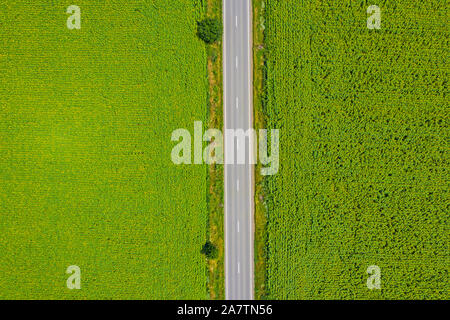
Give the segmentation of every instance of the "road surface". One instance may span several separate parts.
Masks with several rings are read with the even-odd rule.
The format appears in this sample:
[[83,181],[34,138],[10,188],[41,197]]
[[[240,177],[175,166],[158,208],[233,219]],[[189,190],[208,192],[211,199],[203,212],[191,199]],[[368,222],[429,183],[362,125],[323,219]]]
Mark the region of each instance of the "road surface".
[[[254,228],[253,211],[253,167],[248,160],[249,143],[254,143],[247,140],[243,145],[229,139],[225,136],[225,150],[229,148],[230,143],[234,143],[235,157],[237,152],[245,152],[246,156],[245,164],[237,164],[236,158],[233,164],[227,164],[230,160],[229,152],[225,152],[224,192],[225,228],[225,287],[227,300],[251,300],[254,296],[254,257],[253,234]],[[252,93],[252,7],[251,0],[223,0],[224,43],[223,47],[224,61],[223,65],[224,85],[224,129],[241,129],[245,131],[253,126]]]

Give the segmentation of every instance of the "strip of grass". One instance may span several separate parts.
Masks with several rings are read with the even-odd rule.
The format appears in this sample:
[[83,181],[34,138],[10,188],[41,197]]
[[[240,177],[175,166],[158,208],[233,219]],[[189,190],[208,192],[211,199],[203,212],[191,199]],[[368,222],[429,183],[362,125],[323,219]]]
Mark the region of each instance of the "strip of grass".
[[[209,239],[218,249],[218,255],[217,259],[209,260],[208,265],[209,274],[208,291],[211,299],[223,300],[225,297],[224,260],[224,225],[223,194],[223,165],[213,165],[208,168],[209,179],[208,188],[208,202],[209,222],[208,235]],[[209,107],[208,128],[215,129],[219,129],[223,127],[223,109],[222,62],[222,41],[213,44],[208,47],[208,70],[209,92]],[[217,19],[222,21],[222,0],[208,0],[208,17]]]
[[[265,129],[265,124],[263,111],[264,85],[264,56],[265,52],[264,47],[264,0],[253,0],[253,63],[254,67],[253,76],[253,91],[254,127],[256,130]],[[264,299],[265,295],[266,259],[266,213],[267,211],[264,202],[265,195],[264,190],[264,178],[260,175],[261,163],[255,165],[255,193],[254,197],[255,207],[255,262],[255,299]]]

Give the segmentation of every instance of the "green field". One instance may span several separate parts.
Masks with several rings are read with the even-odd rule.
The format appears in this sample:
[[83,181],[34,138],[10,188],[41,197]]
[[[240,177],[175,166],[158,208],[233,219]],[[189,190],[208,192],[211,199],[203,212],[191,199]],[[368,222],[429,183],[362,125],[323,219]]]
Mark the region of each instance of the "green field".
[[[265,5],[265,36],[266,70],[264,111],[269,128],[280,128],[280,172],[266,181],[267,224],[265,297],[295,299],[394,299],[403,298],[450,299],[449,273],[448,168],[448,37],[448,2],[435,0],[349,1],[340,0],[304,1],[266,0]],[[369,30],[366,25],[368,5],[380,5],[382,22],[380,30]],[[366,268],[375,264],[381,268],[381,290],[368,290]]]
[[[79,0],[75,3],[81,8],[81,30],[68,30],[66,8],[73,3],[56,1],[14,1],[0,0],[0,299],[53,299],[207,299],[207,281],[206,260],[199,252],[206,238],[206,168],[202,166],[174,166],[171,161],[171,132],[178,128],[192,129],[195,120],[205,120],[207,103],[206,48],[196,36],[196,22],[205,16],[205,1],[180,0],[124,1]],[[77,264],[81,269],[81,290],[66,289],[66,267]]]

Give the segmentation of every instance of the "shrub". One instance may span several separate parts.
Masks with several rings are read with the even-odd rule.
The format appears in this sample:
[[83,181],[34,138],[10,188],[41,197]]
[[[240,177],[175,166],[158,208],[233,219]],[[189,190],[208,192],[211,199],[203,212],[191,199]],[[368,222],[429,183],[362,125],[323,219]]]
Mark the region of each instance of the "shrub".
[[217,248],[209,241],[207,241],[202,248],[201,253],[205,255],[208,259],[213,259],[217,258],[218,252]]
[[220,21],[216,19],[207,18],[199,22],[198,21],[197,36],[207,44],[211,44],[217,41],[221,38],[222,34],[222,26]]

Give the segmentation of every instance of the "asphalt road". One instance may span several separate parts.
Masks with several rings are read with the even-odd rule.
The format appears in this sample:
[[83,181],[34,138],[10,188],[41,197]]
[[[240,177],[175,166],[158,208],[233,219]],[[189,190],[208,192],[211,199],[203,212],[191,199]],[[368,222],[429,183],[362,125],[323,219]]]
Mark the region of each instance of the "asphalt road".
[[[225,152],[225,170],[224,175],[225,187],[224,191],[225,205],[225,280],[226,300],[249,300],[254,298],[254,258],[253,241],[254,235],[253,206],[253,167],[248,160],[249,143],[255,143],[247,140],[244,145],[240,144],[235,140],[227,139],[225,134],[225,150],[230,147],[230,143],[234,143],[235,157],[237,152],[245,152],[246,156],[245,164],[230,164],[230,154]],[[252,127],[253,122],[252,95],[252,20],[251,0],[223,0],[224,47],[223,45],[224,57],[223,69],[224,81],[224,129],[242,129],[246,130]]]

